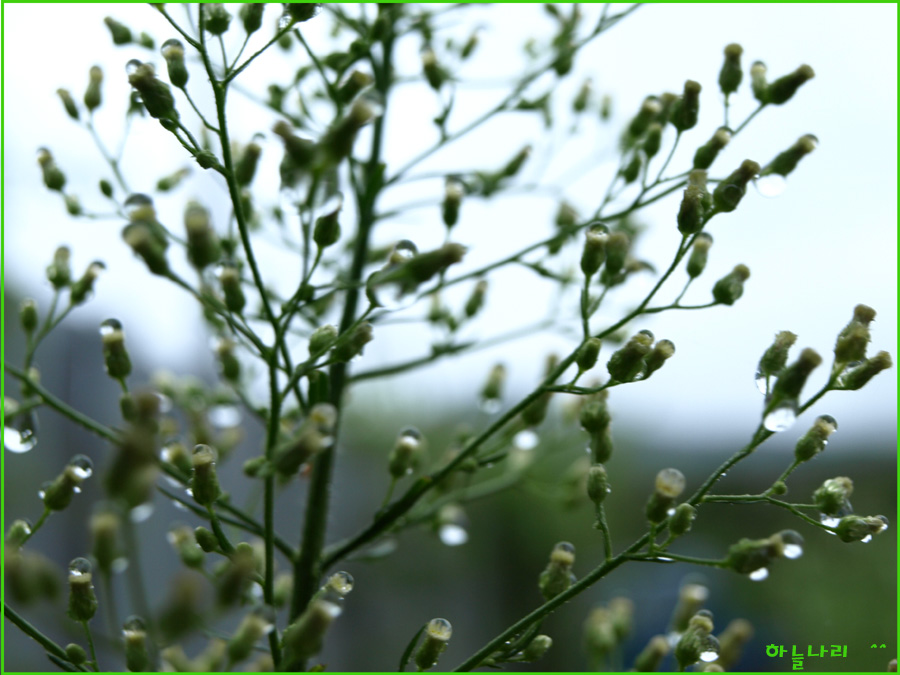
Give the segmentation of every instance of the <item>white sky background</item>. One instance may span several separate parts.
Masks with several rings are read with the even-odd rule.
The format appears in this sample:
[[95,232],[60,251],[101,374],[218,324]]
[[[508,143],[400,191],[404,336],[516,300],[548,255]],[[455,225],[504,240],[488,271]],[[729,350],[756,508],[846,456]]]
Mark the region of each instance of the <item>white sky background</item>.
[[[583,51],[555,106],[561,121],[583,77],[592,77],[595,93],[614,96],[614,120],[605,127],[582,119],[576,143],[567,143],[545,172],[551,181],[584,164],[595,167],[588,177],[569,186],[566,195],[585,216],[596,207],[615,169],[617,136],[647,95],[680,90],[688,77],[703,84],[699,126],[686,134],[667,174],[687,169],[693,153],[722,121],[721,95],[716,84],[725,44],[743,44],[745,71],[756,58],[766,61],[771,80],[808,62],[817,73],[787,105],[767,108],[723,153],[710,175],[723,176],[748,157],[764,164],[803,134],[814,133],[821,142],[792,175],[783,196],[767,200],[751,188],[736,212],[715,217],[708,229],[715,239],[708,268],[684,299],[689,304],[707,303],[713,282],[741,262],[753,273],[735,307],[657,315],[634,325],[674,341],[678,353],[649,384],[616,389],[611,398],[618,420],[646,423],[647,410],[654,411],[649,437],[659,440],[698,429],[755,428],[762,402],[752,383],[756,362],[778,329],[798,333],[798,347],[814,346],[829,362],[835,337],[860,301],[878,309],[871,349],[895,352],[897,342],[896,139],[896,4],[665,5],[644,6]],[[194,303],[170,284],[149,276],[120,239],[121,221],[71,220],[60,199],[44,190],[35,157],[37,147],[48,146],[87,209],[109,211],[96,187],[98,177],[110,177],[88,135],[66,116],[54,90],[66,86],[80,102],[91,64],[105,67],[104,104],[95,119],[108,148],[118,145],[128,89],[123,65],[131,58],[152,60],[165,79],[163,59],[135,46],[114,48],[101,18],[108,14],[155,37],[157,45],[175,34],[162,17],[147,5],[5,5],[5,262],[8,287],[34,297],[46,309],[51,294],[42,273],[60,242],[73,249],[73,274],[80,275],[90,260],[102,258],[110,268],[97,282],[97,296],[68,320],[92,326],[113,315],[123,321],[135,361],[180,371],[198,362],[212,364]],[[550,348],[565,355],[576,341],[557,335],[519,341],[399,379],[412,414],[439,411],[447,401],[472,399],[491,365],[500,359],[508,365],[511,388],[523,394],[535,384]],[[467,200],[453,238],[472,248],[452,277],[549,235],[556,201],[534,195],[487,204]],[[453,34],[464,40],[474,22],[482,27],[478,57],[460,73],[483,81],[520,74],[527,63],[520,46],[528,35],[549,36],[550,23],[539,6],[502,5],[452,13]],[[527,142],[536,147],[521,179],[537,179],[549,139],[537,115],[518,113],[489,123],[458,149],[438,155],[419,170],[497,169]],[[549,291],[529,272],[509,272],[495,278],[477,335],[492,336],[544,316]],[[146,118],[133,124],[123,168],[135,191],[149,192],[159,177],[191,162],[157,122]],[[394,169],[435,139],[430,120],[438,110],[431,90],[404,87],[389,111],[386,158]],[[896,369],[878,377],[859,394],[832,394],[813,413],[828,413],[860,430],[896,420]],[[230,122],[234,139],[245,144],[256,130],[267,136],[256,204],[277,198],[277,165],[282,153],[271,132],[272,117],[235,92]],[[185,201],[198,197],[212,208],[220,227],[227,216],[227,197],[220,181],[193,165],[194,181],[155,201],[161,220],[178,232]],[[650,226],[636,253],[664,270],[680,238],[675,225],[678,196],[645,210],[640,220]],[[376,227],[376,244],[410,237],[424,250],[440,244],[444,234],[437,205]],[[409,333],[378,331],[360,367],[396,362],[427,352],[432,331],[413,329]],[[296,45],[286,63],[277,47],[247,71],[246,86],[260,90],[308,61]],[[598,330],[640,300],[653,283],[649,275],[614,292],[593,325]],[[462,89],[449,128],[459,128],[498,93],[483,87]],[[266,273],[283,268],[285,289],[296,283],[299,264],[272,245],[258,244]],[[747,75],[733,103],[732,124],[739,122],[755,107]],[[442,181],[417,183],[399,202],[441,195]],[[401,74],[418,72],[418,41],[402,45]],[[311,42],[322,42],[329,23],[324,15],[303,27]],[[658,300],[672,300],[686,277],[680,271]],[[471,287],[465,284],[447,297],[458,308]],[[175,98],[186,124],[195,121],[179,92]],[[194,93],[196,102],[212,116],[211,95]],[[277,11],[268,7],[261,34],[272,28]],[[189,89],[202,91],[201,71],[194,69]],[[675,134],[669,126],[660,155],[664,157]],[[541,94],[554,82],[549,75],[531,92]],[[824,380],[825,372],[812,377],[810,391]],[[594,18],[601,7],[585,5],[584,12]],[[605,376],[606,346],[597,370]],[[575,301],[559,309],[577,314]],[[170,261],[184,257],[170,247]],[[237,20],[230,31],[243,38]]]

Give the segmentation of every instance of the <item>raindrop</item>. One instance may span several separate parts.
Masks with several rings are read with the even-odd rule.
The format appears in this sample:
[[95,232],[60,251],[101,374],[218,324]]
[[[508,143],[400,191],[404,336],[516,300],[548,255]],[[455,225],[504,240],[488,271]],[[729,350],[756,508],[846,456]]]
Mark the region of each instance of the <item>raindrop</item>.
[[784,546],[783,553],[784,557],[790,559],[796,559],[802,556],[803,550],[801,546],[796,544],[787,544]]
[[431,620],[430,620],[427,626],[427,633],[431,636],[446,642],[452,637],[452,626],[448,620],[441,618],[436,618]]
[[263,630],[264,634],[269,634],[275,629],[275,612],[273,608],[269,606],[263,605],[254,609],[252,613],[264,621]]
[[[176,509],[184,511],[189,511],[189,510],[186,505],[185,506],[182,502],[173,500],[172,504]],[[178,486],[178,482],[173,480],[176,486],[177,484]]]
[[130,637],[137,637],[137,634],[142,633],[146,633],[146,626],[144,621],[137,615],[132,615],[126,619],[123,625],[123,636],[127,639]]
[[68,567],[69,576],[82,576],[86,574],[90,574],[92,570],[92,565],[86,558],[78,557],[71,561]]
[[279,31],[284,30],[293,24],[293,19],[289,12],[285,12],[278,18],[278,27]]
[[19,454],[27,452],[35,447],[37,440],[36,435],[32,429],[17,429],[10,426],[6,426],[3,431],[3,439],[4,447],[11,452]]
[[754,182],[757,190],[763,197],[772,198],[777,197],[784,193],[787,182],[785,178],[779,174],[772,173],[757,178]]
[[119,557],[114,560],[111,566],[113,573],[119,574],[123,572],[128,568],[129,564],[129,560],[125,557]]
[[749,574],[749,578],[754,581],[760,581],[764,580],[768,577],[769,573],[767,568],[763,567],[753,571]]
[[129,515],[130,520],[134,523],[138,523],[146,521],[152,514],[154,510],[154,506],[150,503],[142,504],[135,507],[130,510]]
[[666,514],[670,517],[674,516],[676,510],[673,506],[672,508],[669,508],[666,512]]
[[769,377],[761,371],[757,371],[755,378],[755,383],[758,389],[761,393],[765,395],[769,390]]
[[517,449],[525,451],[531,451],[539,444],[539,435],[533,430],[529,429],[525,429],[516,434],[513,439],[513,444]]
[[263,600],[263,590],[261,586],[257,584],[253,584],[250,589],[250,593],[254,600],[261,601]]
[[458,546],[464,544],[468,541],[468,533],[464,527],[452,523],[442,525],[439,529],[438,535],[443,544],[449,546]]
[[658,556],[654,559],[660,562],[675,562],[673,558],[668,557],[664,556]]
[[168,59],[170,53],[184,52],[184,46],[182,42],[175,38],[170,38],[163,43],[160,50],[163,57]]
[[68,464],[72,471],[72,472],[78,479],[83,480],[89,478],[93,472],[93,464],[89,457],[82,454],[78,454],[71,459]]
[[171,398],[164,394],[160,392],[154,392],[159,401],[159,410],[161,414],[165,414],[169,413],[172,409],[173,405]]
[[331,576],[329,580],[329,586],[342,596],[348,594],[353,588],[354,584],[354,580],[351,574],[345,571],[339,571]]
[[860,540],[861,543],[869,543],[873,538],[871,534],[869,534]]
[[325,597],[321,598],[319,602],[320,607],[333,618],[338,617],[343,611],[340,603],[342,599],[334,593],[326,593]]
[[[840,518],[832,516],[825,514],[820,514],[819,521],[824,525],[832,528],[837,527],[840,521]],[[831,534],[835,534],[834,532],[830,532]]]
[[73,488],[73,492],[76,494],[80,494],[81,492],[81,488],[77,486],[74,486]]
[[132,59],[127,62],[125,68],[126,72],[129,76],[136,74],[143,64],[140,60]]
[[149,214],[153,213],[153,201],[148,195],[140,193],[136,193],[129,196],[125,201],[123,205],[126,214],[130,220],[145,220]]
[[795,400],[788,400],[781,403],[774,408],[765,416],[763,424],[766,429],[773,432],[781,432],[792,426],[796,419],[797,413],[797,405]]
[[241,420],[241,414],[239,408],[231,403],[223,404],[214,405],[209,409],[208,414],[209,422],[214,426],[220,428],[225,428],[237,426]]
[[712,662],[717,660],[719,656],[718,652],[712,650],[702,651],[699,657],[701,661],[708,663]]
[[47,494],[47,490],[52,486],[52,481],[45,481],[41,486],[38,492],[38,497],[43,500]]
[[389,264],[401,264],[408,261],[414,257],[418,252],[417,246],[411,241],[407,239],[403,239],[396,243],[390,255],[389,260]]
[[[499,412],[502,405],[500,399],[492,398],[482,398],[479,406],[481,411],[487,414],[495,414]],[[588,449],[589,453],[590,449]]]
[[102,337],[108,336],[117,331],[122,330],[122,323],[116,319],[112,318],[104,321],[100,324],[99,332]]

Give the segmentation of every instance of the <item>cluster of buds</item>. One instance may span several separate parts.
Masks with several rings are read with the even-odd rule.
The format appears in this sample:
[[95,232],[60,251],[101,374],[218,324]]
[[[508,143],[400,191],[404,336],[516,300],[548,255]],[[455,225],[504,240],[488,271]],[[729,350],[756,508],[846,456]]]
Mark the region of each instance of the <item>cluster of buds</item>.
[[273,461],[275,470],[284,477],[288,477],[298,472],[301,466],[323,451],[331,447],[334,441],[335,426],[337,422],[337,411],[333,405],[326,403],[317,403],[310,411],[308,416],[289,440],[285,441],[276,448]]
[[612,354],[606,366],[612,380],[619,382],[629,382],[639,379],[646,379],[663,366],[666,361],[674,355],[675,349],[674,344],[670,341],[665,339],[654,342],[654,334],[648,330],[643,330],[633,335],[624,346]]
[[545,600],[549,600],[565,591],[575,582],[576,578],[572,570],[575,559],[575,548],[570,542],[559,542],[552,550],[548,564],[539,577],[539,588]]
[[752,580],[764,580],[768,575],[768,566],[775,560],[779,558],[796,559],[802,555],[803,537],[794,530],[785,530],[766,538],[757,540],[743,539],[730,547],[725,566],[740,574],[749,575]]

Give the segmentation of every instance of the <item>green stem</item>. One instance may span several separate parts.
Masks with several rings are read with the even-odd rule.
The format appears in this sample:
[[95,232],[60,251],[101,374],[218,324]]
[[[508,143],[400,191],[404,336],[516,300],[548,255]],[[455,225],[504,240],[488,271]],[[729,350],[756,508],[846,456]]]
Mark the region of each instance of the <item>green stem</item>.
[[227,536],[222,527],[218,516],[212,506],[208,506],[207,511],[212,529],[219,543],[220,547],[225,554],[230,556],[235,551],[234,547],[228,539]]
[[82,621],[87,641],[88,642],[91,659],[90,664],[92,664],[94,671],[99,672],[99,668],[94,643],[88,621]]
[[[20,615],[4,601],[3,605],[4,615],[8,620],[19,628],[24,633],[40,644],[47,652],[54,655],[63,660],[68,662],[69,660],[65,650],[44,634]],[[78,669],[83,671],[84,669],[79,667]]]
[[41,527],[50,515],[52,513],[51,509],[45,507],[43,512],[36,524],[32,527],[30,531],[23,539],[19,546],[23,546]]
[[604,504],[600,503],[597,507],[596,511],[597,515],[596,527],[601,531],[604,541],[604,548],[605,558],[608,562],[612,557],[612,546],[611,537],[606,517]]

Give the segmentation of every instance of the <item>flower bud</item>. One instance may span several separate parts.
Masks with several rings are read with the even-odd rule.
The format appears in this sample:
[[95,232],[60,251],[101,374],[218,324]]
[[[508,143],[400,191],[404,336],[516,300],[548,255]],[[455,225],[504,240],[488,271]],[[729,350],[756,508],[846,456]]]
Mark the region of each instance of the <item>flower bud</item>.
[[337,339],[338,335],[338,331],[336,327],[330,324],[325,324],[316,329],[310,337],[308,350],[311,358],[315,358],[319,356],[329,349]]
[[674,609],[672,617],[670,621],[672,631],[682,633],[687,630],[690,620],[702,607],[709,595],[708,588],[700,584],[692,583],[688,583],[680,586],[678,601]]
[[[545,391],[522,411],[521,415],[522,421],[526,426],[533,427],[538,426],[545,418],[550,401],[553,392]],[[559,358],[554,354],[549,354],[546,360],[544,373],[545,377],[549,376],[558,366]]]
[[711,634],[713,627],[711,614],[705,610],[701,611],[690,619],[687,630],[681,635],[674,649],[674,655],[679,665],[679,669],[683,671],[689,666],[700,661],[713,661],[717,658],[719,649],[718,641]]
[[626,185],[632,183],[639,177],[642,166],[642,159],[640,154],[635,153],[630,161],[622,170],[621,174]]
[[687,80],[684,86],[683,93],[680,99],[674,104],[671,115],[670,120],[673,125],[679,132],[683,132],[694,127],[698,121],[699,107],[699,95],[701,90],[701,86],[698,82],[691,80]]
[[751,623],[744,619],[734,619],[718,637],[720,647],[717,663],[724,669],[731,670],[739,659],[744,646],[753,636],[753,628]]
[[771,104],[782,104],[790,100],[799,88],[807,81],[811,79],[815,76],[814,70],[809,66],[804,64],[799,67],[793,72],[775,80],[767,86],[765,98],[764,102]]
[[53,286],[55,290],[60,290],[71,283],[70,252],[69,248],[65,246],[60,246],[55,250],[53,262],[47,267],[46,272],[47,278]]
[[262,24],[262,17],[265,5],[260,3],[243,3],[239,12],[239,16],[242,22],[245,32],[249,35],[259,30]]
[[698,277],[704,270],[708,260],[708,252],[713,242],[713,238],[707,233],[701,232],[694,240],[692,247],[691,254],[688,260],[686,269],[689,276],[693,279]]
[[108,575],[112,572],[114,562],[119,556],[118,540],[121,523],[120,517],[113,511],[104,510],[96,513],[91,517],[89,525],[93,542],[92,553],[98,568],[103,574]]
[[482,279],[477,282],[471,294],[468,299],[464,308],[464,313],[467,318],[472,318],[480,311],[483,306],[488,285],[487,281]]
[[575,560],[575,548],[570,542],[559,542],[553,549],[547,566],[539,576],[539,588],[546,601],[568,589],[575,580],[575,577],[571,570]]
[[723,94],[727,97],[736,91],[741,83],[743,74],[740,61],[743,50],[740,44],[733,43],[726,46],[724,52],[725,59],[719,74],[718,83]]
[[837,430],[837,423],[832,416],[824,415],[817,418],[812,426],[803,437],[800,438],[795,448],[795,456],[798,462],[808,461],[816,455],[824,450],[830,436],[833,432]]
[[135,254],[142,258],[150,271],[154,274],[162,276],[168,275],[169,269],[165,253],[166,246],[164,238],[162,241],[156,236],[150,223],[142,221],[137,221],[126,226],[122,232],[123,240],[131,247]]
[[46,187],[51,190],[61,192],[66,182],[65,174],[58,168],[50,151],[45,148],[41,148],[38,152],[38,160],[42,173],[44,182]]
[[650,331],[641,331],[636,334],[621,348],[612,354],[607,364],[607,369],[612,379],[621,382],[631,382],[640,374],[644,366],[644,358],[650,353],[654,338]]
[[279,446],[275,450],[274,466],[283,476],[290,476],[297,472],[301,466],[317,454],[326,450],[331,447],[334,441],[334,432],[337,421],[337,411],[334,406],[328,403],[317,403],[310,411],[309,415],[292,438]]
[[776,334],[774,342],[766,351],[761,358],[757,370],[757,377],[766,378],[767,382],[770,377],[778,374],[784,367],[786,363],[789,349],[796,342],[797,336],[793,333],[789,331],[781,331]]
[[195,447],[192,456],[191,490],[195,501],[202,506],[211,506],[219,497],[221,493],[215,466],[215,451],[210,446],[201,444]]
[[696,152],[693,159],[693,169],[708,169],[712,164],[721,150],[728,144],[731,138],[731,132],[728,128],[722,127],[715,132],[708,142],[699,148]]
[[597,361],[602,344],[602,341],[597,337],[587,339],[580,347],[576,358],[576,362],[580,373],[592,369]]
[[84,274],[79,280],[72,284],[70,291],[70,303],[73,305],[78,305],[83,303],[93,291],[93,284],[100,271],[106,268],[105,264],[101,261],[94,261],[88,267]]
[[734,211],[745,194],[747,185],[750,181],[760,173],[760,165],[752,160],[744,160],[740,167],[717,185],[712,195],[716,209],[720,212],[729,212]]
[[6,535],[5,542],[7,549],[11,551],[20,548],[22,544],[32,534],[32,526],[29,521],[22,519],[17,519],[11,525]]
[[[156,119],[177,121],[179,117],[174,105],[174,98],[168,85],[157,78],[153,66],[133,59],[126,66],[129,83],[140,95],[144,107],[151,116]],[[210,5],[202,5],[207,8]]]
[[301,2],[299,3],[284,3],[285,12],[290,18],[294,22],[300,23],[305,22],[315,17],[318,13],[322,3],[309,3]]
[[587,490],[588,496],[595,505],[599,506],[606,498],[610,490],[607,473],[603,464],[593,464],[589,469],[587,481]]
[[66,657],[73,665],[80,666],[87,662],[87,653],[80,645],[73,643],[69,643],[65,648]]
[[542,634],[537,635],[519,655],[522,661],[529,663],[534,662],[542,658],[552,646],[552,640],[549,636]]
[[849,515],[842,518],[836,527],[836,534],[843,541],[847,543],[858,541],[865,543],[871,540],[872,537],[880,533],[888,528],[888,521],[886,517],[881,515],[865,517],[854,515]]
[[21,325],[26,334],[30,336],[37,327],[38,323],[38,315],[36,302],[32,299],[25,299],[20,306],[19,316]]
[[219,279],[225,299],[225,305],[229,311],[241,314],[246,303],[246,298],[242,290],[240,272],[236,265],[230,264],[223,264],[219,272]]
[[835,347],[835,360],[839,363],[845,363],[864,360],[867,347],[870,337],[869,326],[876,314],[875,309],[859,303],[854,310],[854,315],[850,322],[843,328],[837,339]]
[[133,41],[132,34],[129,28],[114,19],[110,17],[105,17],[104,21],[111,34],[114,45],[122,45],[131,43]]
[[61,88],[57,90],[57,94],[60,98],[68,115],[74,120],[78,121],[80,116],[79,111],[74,101],[70,92],[65,89]]
[[618,646],[619,642],[611,618],[610,611],[604,607],[597,607],[589,614],[584,624],[584,638],[585,648],[592,662],[597,663],[608,657],[611,652]]
[[506,178],[510,178],[516,175],[527,160],[531,153],[531,146],[526,144],[500,171],[500,176]]
[[664,339],[657,342],[651,351],[645,358],[645,363],[643,373],[643,380],[648,378],[664,365],[665,361],[672,357],[675,352],[675,346],[670,340]]
[[41,494],[46,508],[55,511],[64,509],[69,505],[74,495],[81,491],[80,487],[84,480],[91,476],[93,472],[93,463],[87,456],[80,454],[73,457],[56,479],[42,487]]
[[728,274],[715,283],[712,291],[714,300],[718,303],[731,306],[742,296],[744,288],[744,282],[749,278],[750,274],[749,268],[742,264],[739,264]]
[[421,433],[414,427],[407,427],[401,431],[389,456],[389,472],[393,478],[398,479],[411,474],[420,462],[423,455],[425,442]]
[[836,477],[827,480],[813,492],[813,502],[821,513],[828,516],[837,516],[850,510],[849,498],[853,492],[853,481],[847,477]]
[[441,87],[449,78],[449,74],[445,68],[439,63],[433,50],[427,49],[421,56],[423,72],[426,80],[435,91],[439,91]]
[[755,98],[761,103],[765,104],[768,86],[766,78],[767,68],[763,62],[759,61],[755,61],[752,65],[750,70],[751,82],[751,87]]
[[188,259],[195,268],[202,271],[207,266],[219,260],[222,254],[222,250],[218,236],[211,225],[209,213],[203,206],[195,202],[189,202],[186,208],[184,218],[185,229],[187,234],[187,249]]
[[168,541],[175,549],[182,561],[187,567],[196,568],[202,567],[205,559],[204,550],[198,544],[193,530],[188,526],[181,526],[175,528],[168,533]]
[[506,367],[502,364],[495,364],[489,374],[489,376],[481,392],[481,397],[484,402],[495,402],[498,406],[501,399],[506,377]]
[[232,17],[225,7],[223,3],[209,3],[201,5],[201,10],[204,14],[206,31],[214,35],[222,35],[228,30]]
[[273,624],[271,617],[267,617],[265,609],[260,608],[247,614],[238,626],[228,643],[227,650],[229,662],[233,664],[243,660],[251,654],[256,644],[261,638],[272,630]]
[[799,138],[790,148],[779,154],[761,170],[761,175],[777,174],[786,177],[794,170],[802,158],[813,151],[817,147],[818,140],[813,134],[807,134]]
[[662,111],[662,106],[657,98],[652,96],[645,98],[638,113],[631,121],[627,130],[627,134],[633,139],[640,137],[647,131],[651,123],[659,116]]
[[663,127],[659,122],[652,122],[648,128],[646,136],[642,147],[649,162],[658,152],[661,146],[661,142]]
[[374,107],[363,98],[359,98],[352,105],[347,115],[338,121],[326,132],[320,143],[321,147],[325,149],[333,162],[338,163],[350,155],[359,130],[374,119],[377,113]]
[[340,239],[341,233],[341,228],[338,219],[338,215],[342,206],[338,205],[332,212],[323,215],[317,218],[315,223],[313,237],[314,241],[319,249],[322,250],[333,245]]
[[448,229],[453,227],[458,221],[460,207],[464,192],[463,185],[457,180],[448,177],[445,184],[445,194],[442,206],[442,216],[444,224]]
[[332,358],[339,362],[346,362],[361,354],[366,344],[373,340],[373,329],[371,323],[365,322],[356,327],[349,336],[334,348],[332,352]]
[[167,70],[170,82],[176,87],[183,89],[188,81],[189,75],[185,63],[185,54],[183,42],[173,37],[162,44],[161,53],[167,64]]
[[743,538],[737,543],[731,546],[726,561],[726,566],[741,574],[751,574],[768,567],[774,559],[779,557],[782,546],[780,541],[772,537],[766,539],[752,540]]
[[414,660],[420,671],[432,668],[437,662],[441,654],[446,648],[452,635],[452,626],[446,619],[436,618],[428,622],[424,632],[424,637],[415,654]]
[[111,377],[118,380],[123,380],[131,373],[131,362],[127,351],[125,347],[124,334],[121,323],[115,319],[108,319],[102,323],[100,329],[103,352],[107,374]]
[[[802,389],[810,373],[821,364],[822,360],[821,356],[809,347],[802,351],[797,360],[781,371],[773,387],[771,402],[784,398],[791,399],[799,398]],[[767,409],[772,407],[768,405]]]
[[674,536],[681,536],[690,531],[694,520],[697,514],[696,508],[687,503],[683,503],[676,507],[674,513],[669,520],[669,531]]
[[284,572],[276,576],[274,581],[273,598],[273,602],[274,606],[279,608],[285,606],[291,598],[293,587],[293,574],[290,572]]
[[659,635],[655,635],[648,643],[645,647],[635,659],[634,666],[634,670],[638,672],[654,672],[658,670],[663,660],[669,651],[669,643],[665,636]]
[[589,278],[599,270],[606,257],[606,251],[607,243],[610,237],[608,228],[603,223],[597,223],[590,226],[585,233],[585,242],[581,260],[581,268],[583,273]]
[[630,241],[628,236],[625,232],[619,231],[615,231],[610,234],[606,242],[606,267],[600,280],[604,283],[612,283],[623,269],[630,246]]
[[327,631],[331,624],[341,611],[340,605],[324,597],[312,601],[304,613],[283,632],[282,643],[284,648],[282,667],[288,670],[292,670],[321,650],[322,642]]
[[69,597],[68,616],[75,621],[86,622],[90,620],[96,612],[98,605],[92,582],[91,564],[86,558],[75,558],[70,562],[68,575]]
[[892,360],[890,354],[884,351],[880,351],[874,357],[867,359],[860,365],[846,372],[840,380],[842,389],[849,390],[857,390],[864,386],[870,380],[881,371],[892,367]]
[[193,537],[201,550],[206,553],[218,552],[220,549],[218,540],[214,533],[205,527],[199,526],[193,530]]
[[147,647],[147,636],[145,622],[139,617],[133,614],[124,621],[122,634],[124,642],[126,666],[131,672],[144,672],[151,669],[151,663]]
[[349,103],[364,89],[373,83],[373,78],[370,74],[359,70],[354,70],[340,86],[338,90],[338,97],[341,102],[345,104]]

